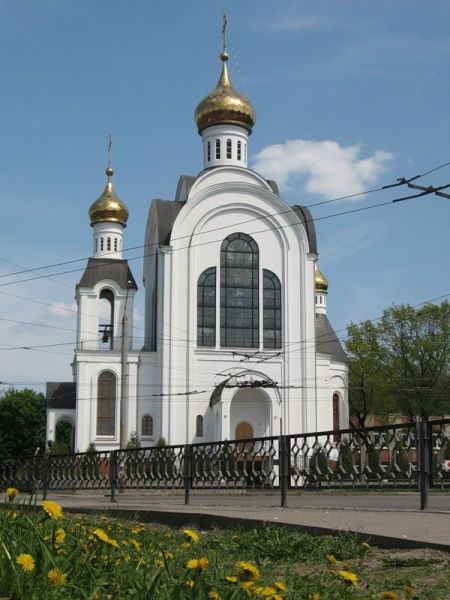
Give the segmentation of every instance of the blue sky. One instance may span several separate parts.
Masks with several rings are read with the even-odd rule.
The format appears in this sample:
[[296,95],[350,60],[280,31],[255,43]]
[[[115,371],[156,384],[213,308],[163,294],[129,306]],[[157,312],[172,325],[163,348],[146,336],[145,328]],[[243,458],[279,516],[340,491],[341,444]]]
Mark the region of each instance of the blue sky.
[[[250,98],[257,111],[257,122],[250,140],[250,165],[282,183],[282,195],[288,202],[308,205],[393,182],[398,177],[416,175],[449,161],[450,98],[450,6],[448,1],[381,0],[377,2],[295,1],[258,0],[217,2],[212,0],[163,1],[0,0],[0,205],[1,209],[0,276],[0,381],[43,389],[45,380],[70,380],[75,333],[74,287],[82,271],[52,276],[59,271],[84,268],[84,261],[37,273],[51,276],[20,283],[13,281],[38,275],[7,276],[12,271],[89,257],[92,243],[87,210],[103,189],[108,132],[113,134],[114,187],[131,212],[124,243],[127,248],[142,245],[149,201],[154,197],[173,199],[180,174],[196,174],[201,170],[202,148],[193,120],[194,107],[215,84],[219,74],[221,12],[228,11],[230,70],[235,87]],[[375,318],[391,303],[416,303],[450,293],[448,248],[450,201],[433,196],[342,216],[328,215],[385,201],[407,192],[402,189],[311,207],[317,227],[320,268],[329,280],[329,317],[338,331],[352,321]],[[426,185],[450,184],[450,165],[418,181]],[[126,253],[138,283],[143,278],[139,249]],[[137,303],[136,337],[142,337],[143,290],[141,285]],[[64,343],[41,350],[10,350],[8,346],[28,346]]]

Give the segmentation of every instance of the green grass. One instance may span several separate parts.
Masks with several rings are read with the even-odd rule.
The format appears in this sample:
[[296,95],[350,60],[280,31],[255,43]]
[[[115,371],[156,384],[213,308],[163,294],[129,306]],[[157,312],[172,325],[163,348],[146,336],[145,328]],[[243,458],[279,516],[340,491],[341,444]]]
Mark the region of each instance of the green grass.
[[[450,587],[449,562],[447,554],[427,550],[387,551],[366,545],[352,535],[314,537],[280,528],[261,528],[248,531],[236,530],[198,532],[199,539],[194,541],[183,531],[100,516],[63,516],[59,519],[51,519],[38,505],[33,509],[21,506],[17,499],[0,510],[0,600],[88,599],[93,600],[208,600],[215,597],[224,600],[248,599],[301,600],[380,599],[383,592],[395,593],[392,598],[419,598],[423,600],[446,600]],[[34,570],[26,571],[16,562],[20,554],[30,554],[34,560]],[[339,574],[343,571],[356,575],[356,586]],[[242,560],[251,564],[245,570],[236,565]],[[58,530],[64,530],[66,539],[58,541]],[[53,570],[53,586],[47,575]],[[59,581],[55,571],[65,576]],[[188,561],[206,559],[197,564]]]

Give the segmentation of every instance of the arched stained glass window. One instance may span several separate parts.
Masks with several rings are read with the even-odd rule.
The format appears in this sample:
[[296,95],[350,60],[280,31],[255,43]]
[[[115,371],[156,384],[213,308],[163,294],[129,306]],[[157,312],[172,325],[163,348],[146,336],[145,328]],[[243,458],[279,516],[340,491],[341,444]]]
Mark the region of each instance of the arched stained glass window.
[[198,346],[215,346],[216,340],[216,268],[212,267],[205,270],[199,277],[197,289],[197,342]]
[[236,233],[227,237],[223,242],[221,248],[221,278],[220,282],[221,302],[221,347],[227,347],[254,348],[259,346],[259,251],[256,242],[249,236],[243,233]]
[[203,417],[200,415],[199,414],[196,418],[196,437],[203,437]]
[[146,436],[150,437],[153,436],[153,417],[147,414],[142,417],[142,426],[141,428],[142,436]]
[[97,397],[97,426],[96,430],[98,436],[115,436],[115,415],[116,393],[116,377],[111,371],[104,371],[98,376]]
[[282,341],[281,338],[281,286],[278,277],[272,272],[268,270],[263,270],[263,344],[264,348],[281,348]]

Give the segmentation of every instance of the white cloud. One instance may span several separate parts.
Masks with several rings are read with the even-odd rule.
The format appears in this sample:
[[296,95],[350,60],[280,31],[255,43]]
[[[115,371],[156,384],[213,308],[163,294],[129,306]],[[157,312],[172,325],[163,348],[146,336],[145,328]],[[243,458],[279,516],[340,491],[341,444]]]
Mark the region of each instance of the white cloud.
[[385,169],[387,163],[394,157],[391,153],[381,150],[376,151],[372,156],[365,158],[360,158],[362,148],[360,144],[344,147],[337,142],[329,140],[319,141],[296,139],[280,144],[268,146],[256,155],[253,168],[268,178],[274,178],[281,188],[289,189],[289,184],[294,178],[302,177],[306,179],[305,188],[307,192],[329,199],[336,197],[360,193],[373,184]]
[[48,312],[50,315],[64,318],[73,317],[77,310],[77,306],[75,302],[69,303],[59,302],[55,302],[48,308]]
[[334,25],[335,21],[327,17],[316,15],[289,15],[275,18],[265,22],[263,28],[269,31],[282,32],[292,32],[312,30],[322,29]]

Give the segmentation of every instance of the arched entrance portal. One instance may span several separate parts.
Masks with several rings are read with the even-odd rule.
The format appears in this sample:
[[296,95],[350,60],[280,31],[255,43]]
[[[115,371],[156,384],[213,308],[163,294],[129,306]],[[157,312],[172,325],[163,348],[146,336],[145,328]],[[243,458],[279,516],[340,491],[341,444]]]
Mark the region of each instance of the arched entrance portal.
[[230,412],[230,434],[236,439],[242,439],[254,437],[262,437],[271,435],[271,403],[267,395],[262,389],[254,388],[240,388],[234,395],[231,401]]

